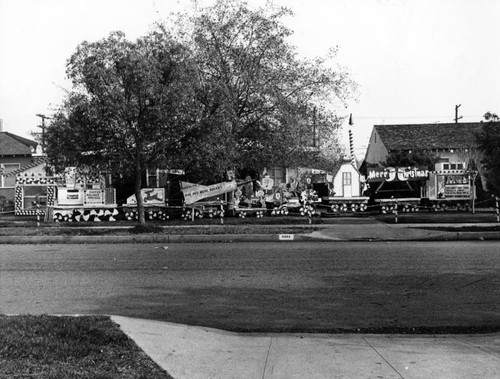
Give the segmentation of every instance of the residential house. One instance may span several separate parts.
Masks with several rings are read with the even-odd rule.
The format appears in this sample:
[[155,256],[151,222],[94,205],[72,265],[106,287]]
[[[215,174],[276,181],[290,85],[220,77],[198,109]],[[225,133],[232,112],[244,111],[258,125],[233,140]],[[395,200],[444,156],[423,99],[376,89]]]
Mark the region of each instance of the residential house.
[[426,151],[438,156],[441,163],[448,163],[450,169],[454,163],[456,168],[466,163],[464,157],[469,156],[477,149],[476,139],[476,135],[481,129],[483,123],[458,123],[391,125],[374,125],[365,158],[364,165],[380,165],[385,162],[391,152],[402,151],[408,152],[417,151]]

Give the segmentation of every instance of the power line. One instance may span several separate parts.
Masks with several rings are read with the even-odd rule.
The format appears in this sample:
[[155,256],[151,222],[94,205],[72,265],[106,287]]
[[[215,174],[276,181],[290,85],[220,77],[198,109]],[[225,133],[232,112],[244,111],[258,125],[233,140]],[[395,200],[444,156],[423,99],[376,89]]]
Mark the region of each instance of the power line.
[[[442,116],[444,115],[440,116],[388,116],[390,117],[382,116],[356,116],[356,119],[436,119],[441,118],[441,119],[450,117],[450,115]],[[460,117],[473,118],[471,117],[477,118],[481,118],[484,116],[482,115],[464,115]]]

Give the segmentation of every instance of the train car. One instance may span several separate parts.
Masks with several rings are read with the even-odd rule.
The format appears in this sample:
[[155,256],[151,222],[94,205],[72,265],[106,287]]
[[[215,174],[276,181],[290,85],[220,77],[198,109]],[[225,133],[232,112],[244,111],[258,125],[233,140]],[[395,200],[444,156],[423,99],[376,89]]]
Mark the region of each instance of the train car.
[[462,169],[450,171],[443,170],[433,171],[418,167],[377,167],[368,169],[367,182],[369,186],[370,203],[378,207],[381,213],[393,212],[395,208],[403,212],[413,212],[421,210],[435,211],[448,209],[469,210],[475,197],[473,185],[473,174]]

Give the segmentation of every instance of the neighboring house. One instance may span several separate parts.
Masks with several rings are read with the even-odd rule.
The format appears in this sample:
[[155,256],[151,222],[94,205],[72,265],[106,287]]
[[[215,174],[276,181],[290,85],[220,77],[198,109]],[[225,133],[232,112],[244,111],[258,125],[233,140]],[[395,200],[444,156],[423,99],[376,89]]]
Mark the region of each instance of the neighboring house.
[[480,155],[477,151],[476,134],[481,130],[483,123],[461,123],[390,125],[374,125],[363,164],[364,168],[372,166],[382,166],[391,152],[402,151],[408,152],[417,151],[426,151],[438,157],[438,165],[435,170],[461,170],[466,169],[467,162],[472,158],[479,164],[478,159]]
[[0,208],[14,201],[15,197],[16,175],[24,170],[29,169],[33,172],[33,170],[40,170],[41,173],[45,164],[45,160],[41,161],[42,157],[34,157],[38,143],[32,140],[27,139],[11,133],[0,130],[0,199],[1,201]]

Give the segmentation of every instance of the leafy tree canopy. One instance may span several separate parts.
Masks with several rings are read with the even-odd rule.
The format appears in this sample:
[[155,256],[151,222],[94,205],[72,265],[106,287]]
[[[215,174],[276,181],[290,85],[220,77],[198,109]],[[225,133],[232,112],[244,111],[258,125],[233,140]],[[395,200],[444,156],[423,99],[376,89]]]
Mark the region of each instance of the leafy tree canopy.
[[484,114],[484,116],[485,120],[490,121],[498,121],[500,120],[498,115],[495,113],[493,113],[489,111]]
[[488,190],[496,195],[500,195],[500,123],[495,113],[487,112],[483,117],[491,122],[484,122],[481,130],[476,137],[479,149],[482,154],[482,158],[481,162],[485,172]]
[[[184,151],[189,158],[185,167],[214,176],[213,170],[208,169],[208,165],[219,169],[236,168],[249,168],[260,169],[265,166],[304,164],[304,160],[315,159],[315,154],[310,154],[311,147],[330,153],[339,149],[331,149],[332,144],[338,143],[335,137],[340,120],[331,109],[333,104],[343,105],[356,88],[345,71],[331,68],[327,63],[331,63],[335,53],[324,59],[307,60],[299,58],[296,48],[287,41],[293,32],[284,26],[282,19],[291,15],[289,9],[268,7],[251,11],[244,2],[230,1],[217,1],[214,6],[202,10],[194,16],[182,15],[177,19],[179,38],[192,47],[197,69],[197,103],[202,111],[204,128],[200,128],[204,141],[184,146]],[[209,129],[212,140],[203,130]]]

